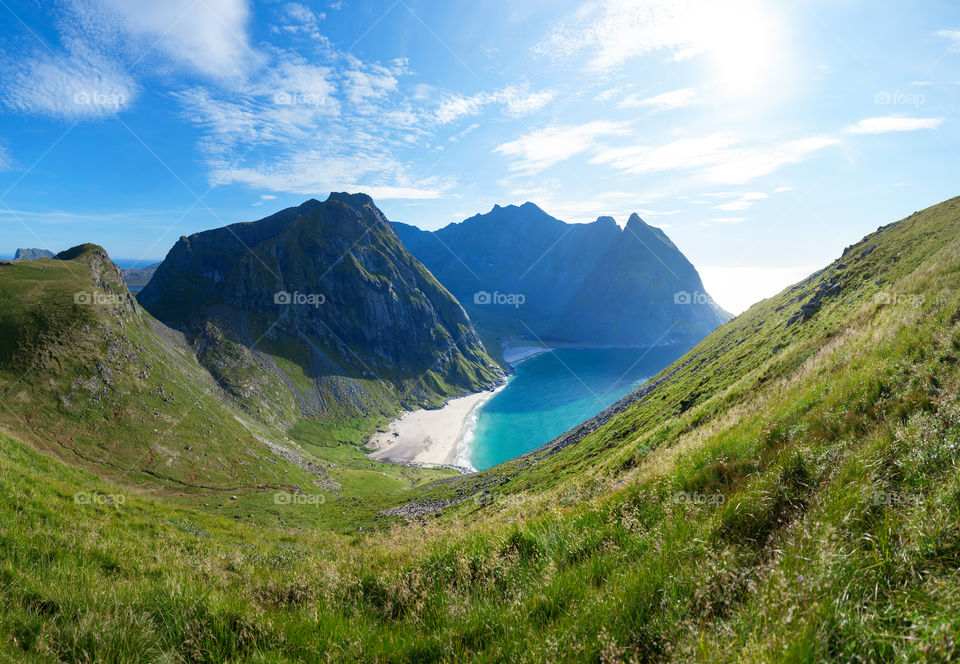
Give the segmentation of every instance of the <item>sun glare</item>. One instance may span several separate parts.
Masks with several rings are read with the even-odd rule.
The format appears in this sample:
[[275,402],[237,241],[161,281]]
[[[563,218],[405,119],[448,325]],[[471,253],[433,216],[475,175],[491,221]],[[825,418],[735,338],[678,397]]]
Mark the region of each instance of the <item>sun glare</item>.
[[783,36],[778,23],[764,4],[748,0],[738,2],[722,3],[711,3],[701,17],[710,75],[722,95],[737,97],[752,94],[773,81],[777,63],[782,57]]

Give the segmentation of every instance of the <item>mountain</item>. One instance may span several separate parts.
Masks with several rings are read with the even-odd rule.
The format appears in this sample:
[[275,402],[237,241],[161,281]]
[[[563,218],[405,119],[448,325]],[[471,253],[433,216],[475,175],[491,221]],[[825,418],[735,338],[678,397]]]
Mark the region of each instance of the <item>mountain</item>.
[[335,193],[322,203],[313,199],[255,222],[241,223],[180,238],[137,299],[156,318],[188,335],[204,364],[228,392],[257,418],[288,426],[303,418],[338,419],[392,415],[398,410],[441,404],[446,398],[489,387],[501,378],[500,369],[490,360],[461,306],[401,244],[395,232],[368,195]]
[[33,260],[41,258],[52,258],[55,254],[51,251],[46,249],[32,248],[18,248],[15,253],[14,260]]
[[[422,471],[381,464],[338,469],[342,494],[304,483],[284,458],[260,462],[262,444],[251,436],[208,457],[177,459],[241,422],[267,440],[278,432],[234,412],[183,342],[176,362],[153,339],[181,339],[124,296],[99,309],[74,303],[77,290],[122,296],[117,277],[92,246],[62,261],[0,263],[0,576],[0,660],[20,662],[128,661],[287,662],[317,661],[826,662],[951,662],[960,660],[960,508],[960,201],[958,197],[883,226],[838,253],[836,260],[718,328],[652,380],[597,418],[530,454],[476,474],[405,477]],[[149,445],[153,484],[130,482],[123,472],[137,457],[109,466],[110,452],[156,428],[184,433],[178,444]],[[142,368],[114,369],[135,351],[111,336],[122,333],[153,354],[149,393],[172,395],[178,407],[198,401],[201,408],[178,410],[156,398],[131,417],[124,409],[145,393],[130,382]],[[161,479],[167,464],[195,472],[190,488]],[[235,484],[197,485],[222,464],[231,466]],[[327,451],[320,473],[346,448]],[[173,376],[197,376],[193,392]],[[175,417],[187,412],[194,439]],[[273,465],[277,473],[261,483],[258,476]],[[95,466],[79,454],[105,458]]]
[[[422,482],[448,478],[455,471],[420,469],[375,464],[366,457],[361,436],[351,422],[302,423],[290,430],[266,426],[242,410],[201,363],[197,350],[183,333],[164,325],[144,310],[126,288],[120,271],[101,247],[87,243],[58,254],[55,259],[0,262],[0,431],[51,457],[78,467],[87,485],[76,490],[89,492],[89,479],[99,477],[122,483],[122,491],[153,492],[238,518],[254,510],[261,517],[263,508],[227,499],[233,494],[271,497],[266,487],[302,493],[317,501],[303,522],[343,523],[353,519],[359,499],[375,511]],[[6,632],[0,616],[0,634]]]
[[128,287],[132,289],[142,289],[151,279],[157,268],[159,267],[160,263],[155,263],[142,268],[132,269],[121,269],[122,276]]
[[697,271],[661,230],[650,226],[633,213],[622,230],[610,216],[587,224],[569,224],[554,218],[529,201],[520,206],[495,206],[491,211],[429,233],[407,224],[393,223],[402,242],[465,307],[476,327],[486,338],[501,342],[508,339],[598,345],[631,346],[672,343],[696,343],[730,317],[706,293]]

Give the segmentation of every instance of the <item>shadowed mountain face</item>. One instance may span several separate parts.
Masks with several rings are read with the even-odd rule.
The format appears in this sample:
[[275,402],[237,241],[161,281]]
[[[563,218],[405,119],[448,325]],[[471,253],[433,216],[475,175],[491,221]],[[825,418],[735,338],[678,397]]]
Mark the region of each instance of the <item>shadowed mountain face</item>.
[[487,387],[500,377],[460,305],[402,245],[389,223],[367,195],[332,194],[326,202],[311,200],[256,222],[241,223],[180,238],[139,296],[140,303],[158,319],[187,333],[197,347],[201,360],[227,390],[265,419],[292,421],[301,417],[387,414],[399,406],[411,407],[434,404],[449,396]]
[[634,213],[622,230],[610,216],[588,224],[566,224],[529,202],[519,206],[494,207],[492,211],[430,233],[406,224],[393,224],[401,240],[463,304],[475,325],[488,338],[505,339],[519,337],[536,341],[625,346],[696,342],[730,317],[706,293],[696,270],[662,231],[647,225]]

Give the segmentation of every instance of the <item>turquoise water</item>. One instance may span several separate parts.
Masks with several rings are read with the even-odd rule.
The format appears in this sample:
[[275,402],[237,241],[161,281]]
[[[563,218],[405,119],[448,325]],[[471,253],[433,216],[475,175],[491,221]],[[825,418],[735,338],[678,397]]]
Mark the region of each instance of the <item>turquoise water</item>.
[[475,412],[475,426],[467,455],[474,468],[481,470],[510,459],[536,448],[600,412],[652,377],[687,351],[689,347],[672,346],[652,349],[560,349],[541,354],[521,362],[506,386]]

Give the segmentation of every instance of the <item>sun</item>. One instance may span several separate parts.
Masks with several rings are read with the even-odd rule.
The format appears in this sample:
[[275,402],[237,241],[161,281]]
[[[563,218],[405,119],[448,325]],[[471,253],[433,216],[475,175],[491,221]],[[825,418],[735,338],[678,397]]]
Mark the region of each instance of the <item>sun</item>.
[[733,0],[729,2],[710,2],[704,8],[699,20],[704,49],[708,64],[708,75],[724,96],[741,97],[758,92],[765,86],[776,84],[778,67],[786,52],[786,38],[781,23],[772,12],[769,4],[750,0]]

